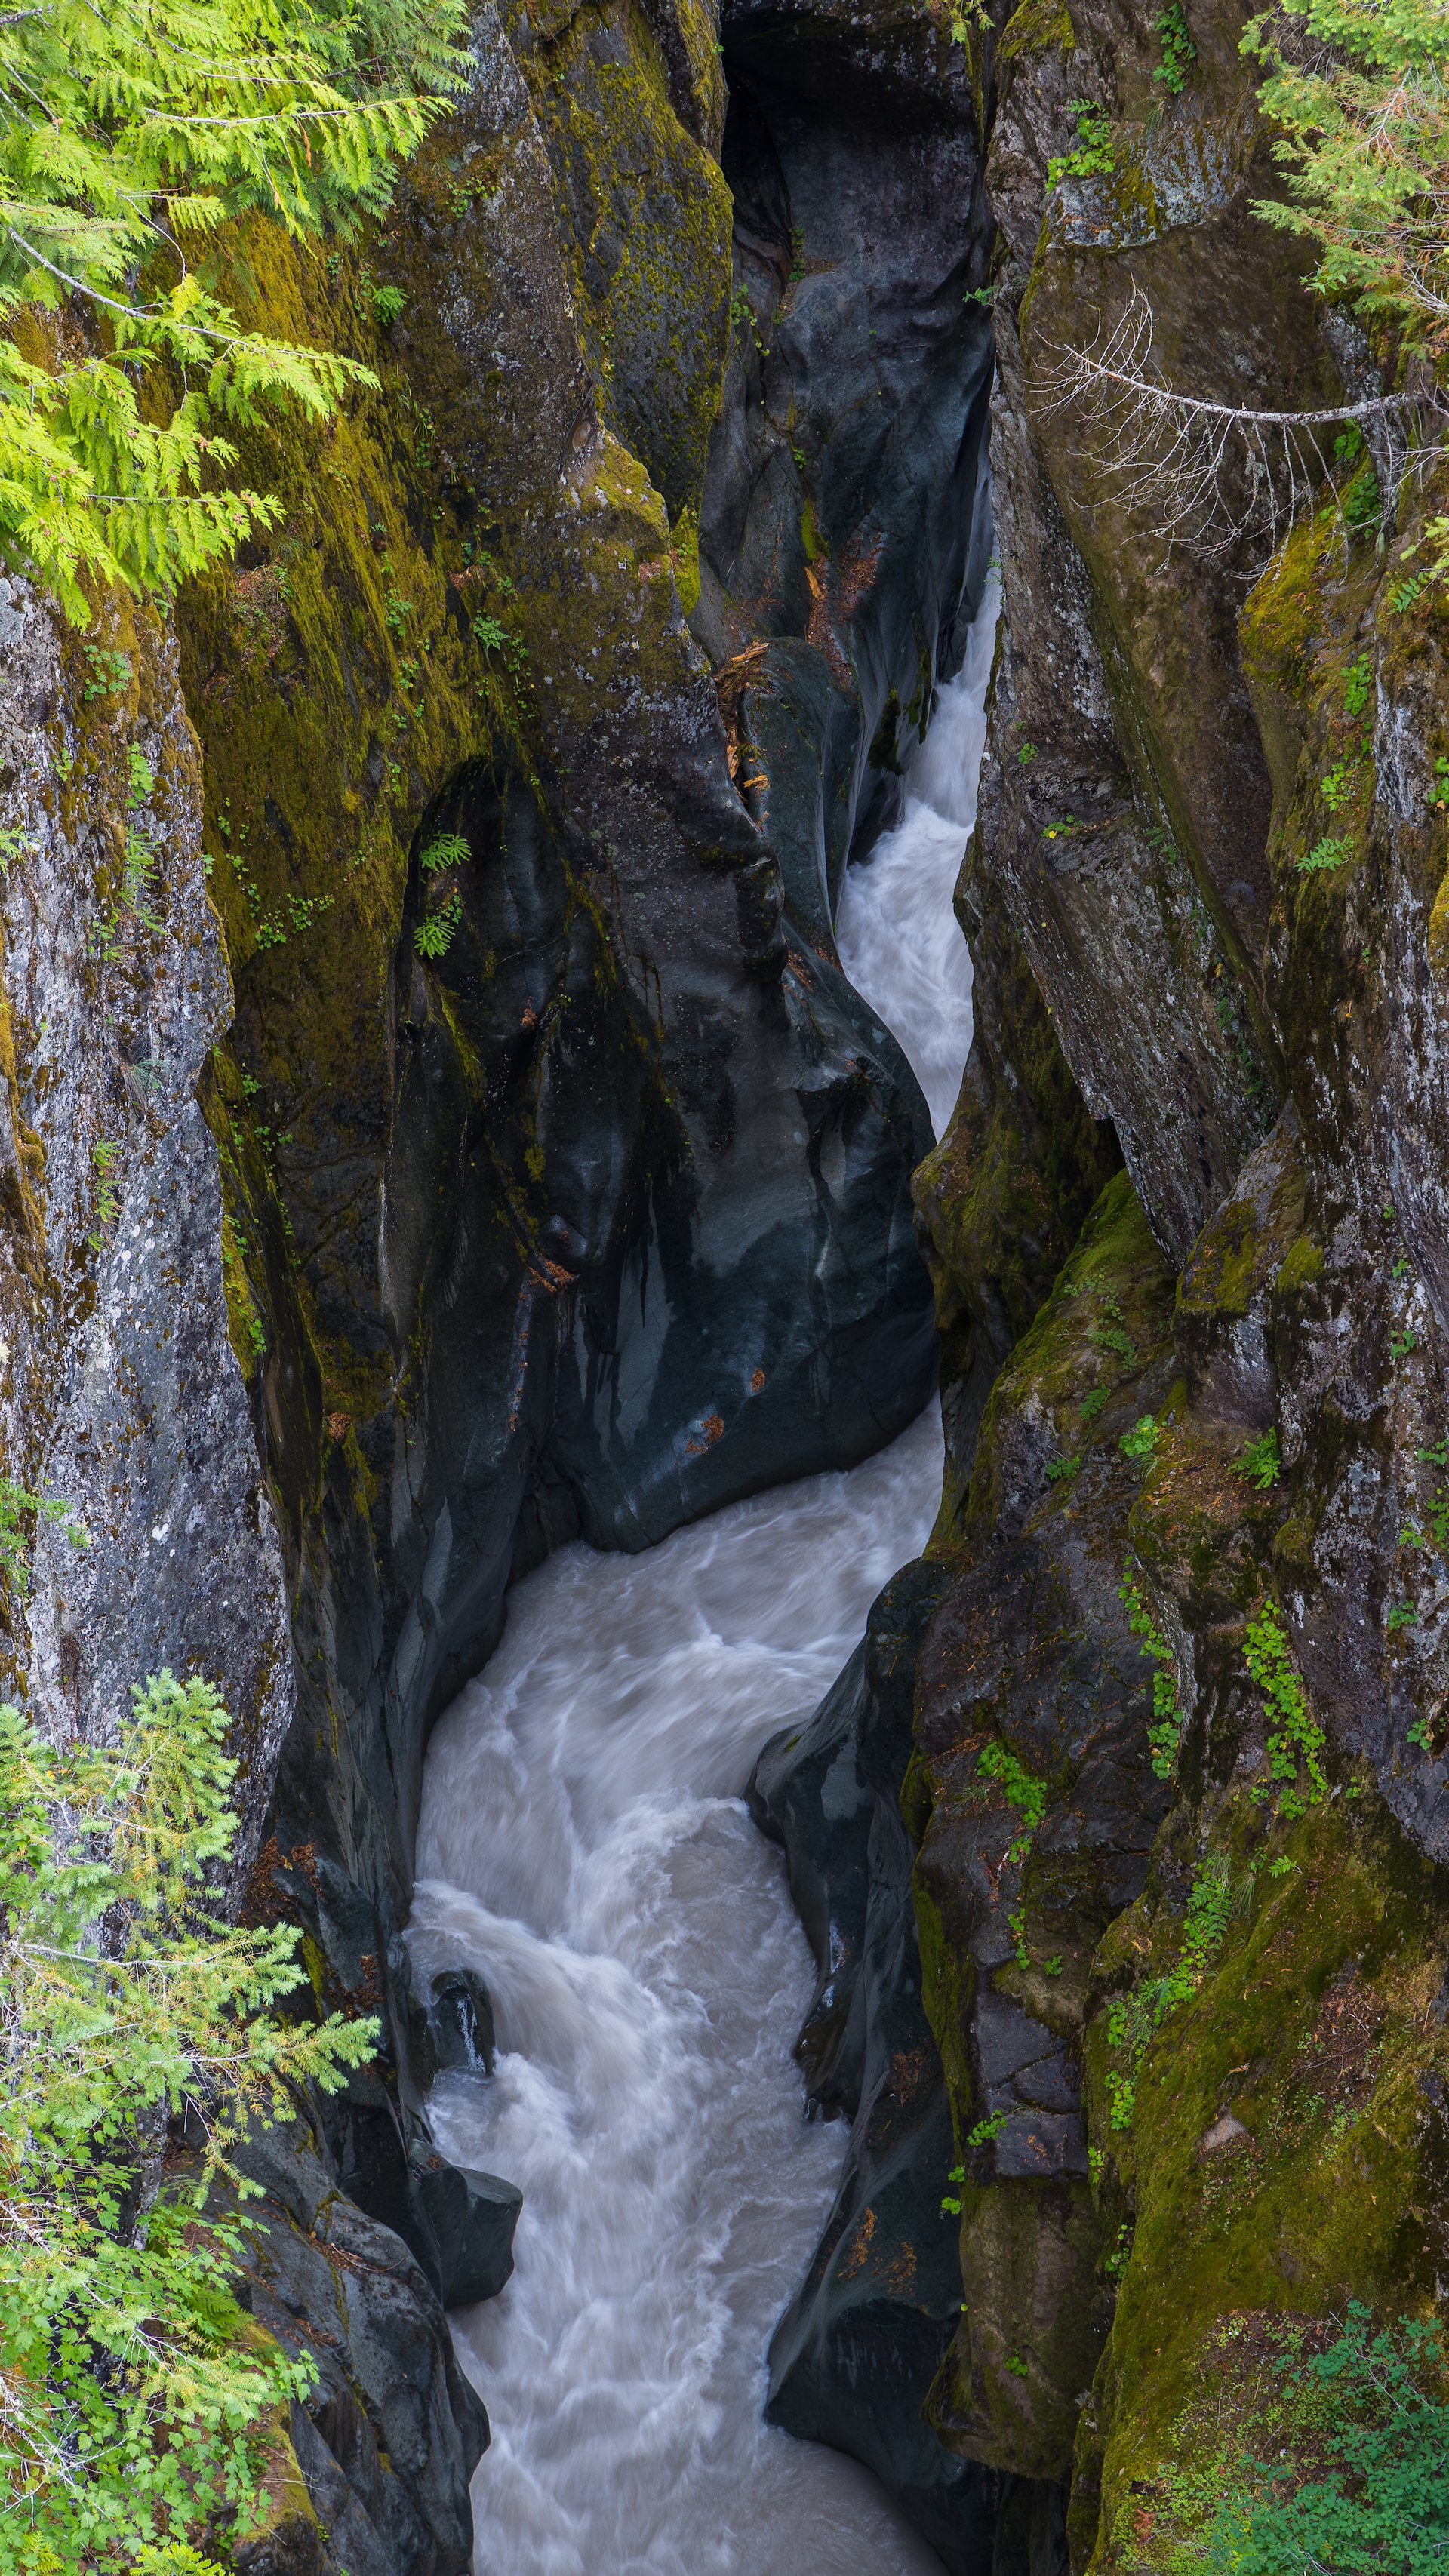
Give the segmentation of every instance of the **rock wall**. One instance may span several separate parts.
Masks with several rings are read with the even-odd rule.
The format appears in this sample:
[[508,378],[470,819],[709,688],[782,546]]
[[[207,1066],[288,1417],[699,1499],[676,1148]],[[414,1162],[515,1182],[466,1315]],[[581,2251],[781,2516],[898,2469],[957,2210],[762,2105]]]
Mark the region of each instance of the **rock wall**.
[[[1172,92],[1150,21],[1089,1],[1069,13],[1025,7],[971,44],[989,131],[985,191],[999,226],[991,472],[1005,596],[979,819],[957,896],[976,966],[977,1034],[955,1121],[916,1181],[942,1326],[947,1482],[927,1563],[941,1594],[916,1658],[913,1756],[898,1803],[911,1836],[923,1995],[953,2114],[952,2166],[935,2199],[956,2242],[963,2311],[924,2410],[946,2453],[1003,2479],[995,2548],[1003,2565],[1165,2568],[1196,2549],[1246,2447],[1312,2475],[1312,2440],[1278,2406],[1284,2356],[1318,2350],[1350,2298],[1384,2319],[1433,2315],[1442,2273],[1445,1442],[1441,1057],[1443,613],[1417,550],[1440,467],[1383,490],[1363,442],[1326,443],[1321,488],[1276,552],[1165,539],[1160,486],[1121,474],[1084,411],[1062,400],[1064,354],[1096,345],[1135,291],[1150,307],[1163,374],[1206,399],[1275,408],[1347,401],[1379,382],[1368,342],[1303,292],[1291,248],[1251,212],[1273,182],[1231,11],[1191,7],[1188,78]],[[821,1876],[844,1868],[810,1769],[830,1705],[795,1749],[772,1748],[760,1784]],[[1104,120],[1107,167],[1072,176],[1079,113]],[[882,1851],[848,1902],[888,1904],[900,1864]],[[913,1968],[881,1970],[869,2006],[883,2020],[911,1991]]]

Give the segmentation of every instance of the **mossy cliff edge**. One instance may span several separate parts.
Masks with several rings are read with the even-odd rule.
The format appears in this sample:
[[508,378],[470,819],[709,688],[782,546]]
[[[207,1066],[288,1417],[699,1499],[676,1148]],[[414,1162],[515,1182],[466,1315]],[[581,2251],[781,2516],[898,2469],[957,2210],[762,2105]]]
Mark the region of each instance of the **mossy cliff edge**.
[[[916,1181],[943,1334],[947,1467],[941,1515],[922,1569],[939,1588],[915,1661],[914,1753],[898,1805],[913,1842],[920,1981],[952,2114],[951,2160],[915,2203],[956,2241],[960,2304],[924,2410],[946,2452],[997,2482],[997,2550],[1038,2568],[1174,2568],[1197,2550],[1245,2451],[1272,2453],[1289,2488],[1320,2456],[1279,2365],[1321,2350],[1354,2298],[1383,2320],[1435,2318],[1443,2280],[1446,1475],[1443,890],[1449,848],[1443,616],[1416,545],[1440,499],[1434,470],[1389,495],[1352,437],[1273,557],[1166,545],[1153,490],[1105,471],[1082,413],[1061,400],[1065,353],[1098,345],[1135,290],[1150,303],[1163,373],[1190,393],[1274,410],[1344,402],[1376,387],[1375,352],[1351,322],[1305,296],[1292,247],[1250,211],[1273,183],[1231,9],[1189,9],[1194,58],[1177,90],[1161,81],[1160,21],[1088,3],[971,35],[986,107],[998,355],[990,453],[1004,592],[979,819],[957,897],[976,963],[977,1033],[955,1121]],[[1093,168],[1080,165],[1082,101],[1106,132]],[[774,1747],[761,1771],[781,1817],[790,1794]],[[963,2518],[958,2563],[983,2563]]]

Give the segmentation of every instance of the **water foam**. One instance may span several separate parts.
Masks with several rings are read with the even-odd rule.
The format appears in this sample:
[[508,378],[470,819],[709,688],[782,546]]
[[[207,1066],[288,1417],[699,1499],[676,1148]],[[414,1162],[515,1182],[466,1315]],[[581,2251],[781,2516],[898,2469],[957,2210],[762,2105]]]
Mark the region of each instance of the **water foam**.
[[[941,1432],[935,1407],[888,1450],[850,1473],[822,1476],[728,1508],[632,1560],[568,1547],[513,1590],[502,1646],[441,1719],[427,1754],[411,1944],[423,1979],[445,1966],[476,1966],[494,1995],[500,2051],[493,2080],[447,2078],[430,2104],[440,2147],[460,2164],[504,2173],[524,2188],[514,2277],[499,2298],[453,2318],[459,2354],[490,2408],[494,2439],[474,2478],[477,2576],[904,2576],[939,2576],[938,2562],[859,2465],[764,2424],[766,2343],[811,2254],[840,2177],[844,2128],[806,2125],[790,2045],[811,1989],[812,1968],[778,1854],[751,1825],[739,1797],[757,1750],[778,1727],[809,1715],[855,1644],[874,1593],[924,1543],[939,1487]],[[974,627],[963,678],[943,688],[900,826],[847,884],[840,941],[848,970],[911,1055],[939,1126],[953,1102],[970,1036],[969,962],[949,902],[974,804],[994,601]]]
[[969,635],[962,669],[940,689],[926,740],[909,767],[903,817],[845,877],[836,924],[838,950],[845,973],[899,1039],[925,1094],[937,1138],[943,1135],[957,1097],[971,1038],[971,960],[952,907],[954,887],[976,813],[979,773],[985,738],[985,705],[1000,599],[999,578],[994,569]]

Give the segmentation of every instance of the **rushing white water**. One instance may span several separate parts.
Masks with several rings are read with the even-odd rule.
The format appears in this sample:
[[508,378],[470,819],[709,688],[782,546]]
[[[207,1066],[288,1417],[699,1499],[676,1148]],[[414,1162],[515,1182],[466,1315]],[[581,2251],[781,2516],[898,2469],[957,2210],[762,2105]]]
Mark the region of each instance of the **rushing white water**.
[[[750,1825],[740,1794],[757,1751],[774,1730],[811,1712],[856,1643],[874,1593],[924,1543],[939,1488],[941,1427],[935,1406],[890,1449],[850,1473],[822,1476],[728,1508],[632,1560],[568,1546],[513,1590],[503,1644],[441,1719],[427,1754],[411,1944],[424,1979],[444,1966],[476,1966],[494,1997],[500,2051],[493,2079],[447,2078],[431,2099],[439,2145],[460,2164],[504,2173],[524,2188],[514,2277],[499,2297],[453,2319],[459,2352],[488,2402],[494,2437],[474,2480],[478,2576],[927,2576],[939,2563],[857,2463],[769,2428],[762,2417],[769,2332],[804,2272],[838,2182],[845,2129],[806,2124],[790,2047],[813,1981],[779,1853]],[[905,820],[850,886],[851,972],[911,1054],[939,1124],[954,1095],[969,1040],[969,972],[949,901],[974,801],[993,604],[973,630],[966,684],[950,683],[913,776]],[[885,939],[886,897],[900,905],[900,935]],[[959,962],[929,905],[943,906]]]
[[971,962],[951,902],[976,810],[979,773],[985,737],[985,699],[1000,601],[999,579],[994,569],[969,634],[963,668],[940,689],[928,735],[909,767],[903,817],[845,877],[836,924],[838,953],[848,978],[896,1034],[923,1088],[938,1140],[954,1108],[971,1039]]

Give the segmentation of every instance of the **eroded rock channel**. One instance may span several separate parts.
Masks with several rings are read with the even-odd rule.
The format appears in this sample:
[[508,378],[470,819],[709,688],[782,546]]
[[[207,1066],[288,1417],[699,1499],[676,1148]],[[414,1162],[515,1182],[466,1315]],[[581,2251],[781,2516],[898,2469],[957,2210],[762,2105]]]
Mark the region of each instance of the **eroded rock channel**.
[[[245,424],[240,465],[279,517],[162,608],[107,592],[85,637],[21,569],[0,577],[0,1169],[5,1472],[85,1519],[84,1553],[43,1517],[5,1606],[6,1683],[56,1740],[107,1740],[138,1674],[200,1670],[231,1708],[242,1817],[234,1909],[303,1927],[307,2010],[376,2013],[377,2059],[248,2152],[265,2196],[249,2328],[314,2360],[236,2576],[623,2576],[638,2565],[1115,2576],[1228,2549],[1281,2378],[1356,2315],[1432,2322],[1449,2262],[1444,2229],[1448,1217],[1443,1029],[1449,737],[1437,414],[1383,427],[1418,379],[1379,327],[1305,288],[1306,247],[1254,211],[1279,183],[1236,10],[728,0],[489,0],[472,19],[469,86],[356,236],[305,247],[257,214],[242,226],[250,315],[369,366],[330,419]],[[1205,535],[1082,393],[1119,324],[1151,316],[1153,386],[1220,407],[1332,416],[1292,521],[1234,486]],[[143,904],[124,896],[134,833],[152,855]]]

